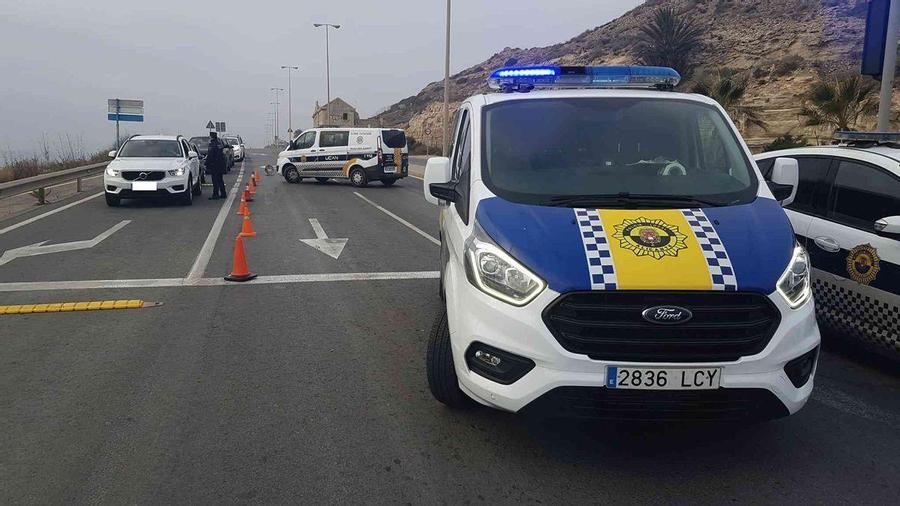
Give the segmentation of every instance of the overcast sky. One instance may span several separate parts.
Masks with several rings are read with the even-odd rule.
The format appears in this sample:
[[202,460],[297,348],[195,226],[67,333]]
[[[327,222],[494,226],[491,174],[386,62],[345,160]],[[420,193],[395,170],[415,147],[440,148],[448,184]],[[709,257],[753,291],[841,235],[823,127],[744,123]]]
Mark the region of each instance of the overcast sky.
[[[281,65],[298,65],[302,69],[293,75],[294,129],[310,127],[314,101],[325,102],[325,46],[323,30],[311,27],[313,22],[325,21],[343,25],[331,34],[331,97],[340,97],[357,107],[362,117],[369,117],[385,107],[420,90],[426,83],[443,78],[444,0],[219,1],[179,0],[134,1],[130,0],[4,0],[0,20],[0,150],[34,151],[43,132],[54,141],[60,133],[70,133],[90,151],[114,142],[114,123],[106,121],[106,98],[144,99],[146,123],[127,125],[130,132],[201,134],[207,121],[226,121],[229,131],[242,134],[248,144],[260,146],[267,137],[266,125],[273,110],[271,87],[287,88],[287,76]],[[641,0],[519,0],[512,2],[477,0],[455,0],[452,24],[453,43],[452,68],[454,72],[480,62],[505,47],[533,47],[557,43],[611,20],[639,4]],[[285,95],[280,112],[280,130],[286,133],[288,109]]]

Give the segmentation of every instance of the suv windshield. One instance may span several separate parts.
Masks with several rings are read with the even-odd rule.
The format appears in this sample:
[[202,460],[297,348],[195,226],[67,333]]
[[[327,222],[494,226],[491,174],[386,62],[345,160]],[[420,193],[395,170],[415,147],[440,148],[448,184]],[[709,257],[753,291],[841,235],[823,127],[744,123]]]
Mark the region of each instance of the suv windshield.
[[195,144],[199,147],[203,149],[207,149],[209,141],[209,137],[192,137],[189,141],[190,143]]
[[235,138],[226,138],[225,142],[230,145],[233,146],[237,146],[241,143]]
[[687,100],[643,98],[565,98],[519,100],[501,103],[485,108],[484,163],[483,180],[493,192],[505,199],[522,203],[577,207],[601,204],[608,206],[633,207],[635,203],[674,207],[734,204],[753,201],[758,183],[734,134],[716,107]]
[[126,142],[119,152],[119,157],[154,157],[173,158],[182,156],[180,145],[179,141],[171,140],[132,139]]

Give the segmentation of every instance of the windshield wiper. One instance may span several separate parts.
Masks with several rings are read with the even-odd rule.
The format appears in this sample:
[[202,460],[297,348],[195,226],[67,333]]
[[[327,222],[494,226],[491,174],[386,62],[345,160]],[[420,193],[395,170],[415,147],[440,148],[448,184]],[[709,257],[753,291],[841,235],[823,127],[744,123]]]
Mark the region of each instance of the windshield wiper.
[[655,205],[672,205],[677,206],[681,205],[720,206],[726,206],[737,202],[737,200],[730,202],[713,201],[688,195],[642,194],[636,194],[628,192],[621,192],[614,195],[566,195],[554,196],[549,199],[549,204],[555,206],[589,206],[614,205],[618,206],[641,203],[651,203]]

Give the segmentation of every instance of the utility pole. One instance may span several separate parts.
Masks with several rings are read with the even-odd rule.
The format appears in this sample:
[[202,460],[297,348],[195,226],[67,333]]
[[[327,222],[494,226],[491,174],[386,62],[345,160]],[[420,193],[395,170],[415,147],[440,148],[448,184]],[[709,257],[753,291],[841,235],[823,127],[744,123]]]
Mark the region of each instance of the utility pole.
[[314,23],[313,26],[317,28],[324,26],[325,28],[326,50],[326,109],[327,119],[326,126],[330,123],[331,119],[330,108],[331,103],[330,92],[330,66],[329,43],[329,36],[328,31],[329,27],[339,29],[341,25],[326,23]]
[[115,144],[117,152],[120,148],[120,125],[119,121],[120,107],[120,99],[116,98],[115,100],[116,104],[116,142]]
[[281,69],[286,69],[288,72],[288,78],[289,86],[288,90],[289,98],[289,127],[288,131],[289,135],[289,141],[293,139],[292,118],[292,96],[291,73],[292,70],[299,70],[299,66],[281,66]]
[[889,8],[887,32],[885,40],[884,55],[881,80],[877,130],[886,133],[889,129],[891,98],[897,58],[898,27],[900,29],[900,0],[891,0]]
[[451,31],[450,27],[451,19],[451,0],[446,0],[446,32],[445,55],[444,101],[443,104],[443,147],[442,152],[444,157],[451,156],[448,152],[449,148],[450,127],[449,122],[449,88],[450,66],[450,53]]
[[277,87],[270,88],[275,94],[275,100],[273,103],[275,107],[275,139],[276,145],[278,140],[279,125],[278,118],[278,111],[280,103],[279,102],[279,93],[285,90]]

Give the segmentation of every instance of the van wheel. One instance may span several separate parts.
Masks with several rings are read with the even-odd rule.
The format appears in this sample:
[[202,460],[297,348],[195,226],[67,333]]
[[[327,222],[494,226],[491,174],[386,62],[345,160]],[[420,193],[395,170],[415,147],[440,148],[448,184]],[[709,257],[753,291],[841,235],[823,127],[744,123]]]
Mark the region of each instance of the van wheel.
[[384,186],[389,187],[393,185],[397,180],[396,178],[385,178],[387,179],[382,179],[381,182]]
[[434,398],[449,407],[458,409],[472,406],[472,400],[459,388],[457,375],[454,367],[446,309],[442,308],[433,325],[427,346],[426,361],[427,377],[430,390]]
[[301,179],[299,172],[294,166],[288,165],[282,169],[283,176],[287,182],[294,184],[299,183]]
[[368,179],[363,169],[359,167],[351,169],[349,176],[351,182],[353,186],[360,187],[365,187],[368,183]]
[[106,192],[105,195],[106,202],[109,207],[116,207],[120,206],[121,202],[121,197],[118,195]]
[[320,183],[324,183],[328,181],[331,178],[323,177],[318,177],[314,178]]

